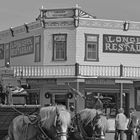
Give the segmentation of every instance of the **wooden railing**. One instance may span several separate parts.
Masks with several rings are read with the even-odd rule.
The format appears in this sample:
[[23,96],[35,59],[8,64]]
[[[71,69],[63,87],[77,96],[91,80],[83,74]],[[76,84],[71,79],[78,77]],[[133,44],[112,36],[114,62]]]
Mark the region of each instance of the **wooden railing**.
[[116,66],[112,66],[94,65],[80,65],[77,63],[74,65],[50,65],[42,66],[11,66],[11,67],[14,71],[14,75],[18,77],[29,77],[36,78],[38,77],[43,78],[47,78],[68,77],[66,78],[78,76],[85,77],[107,77],[111,78],[118,77],[135,78],[140,78],[140,67],[122,66],[124,65]]

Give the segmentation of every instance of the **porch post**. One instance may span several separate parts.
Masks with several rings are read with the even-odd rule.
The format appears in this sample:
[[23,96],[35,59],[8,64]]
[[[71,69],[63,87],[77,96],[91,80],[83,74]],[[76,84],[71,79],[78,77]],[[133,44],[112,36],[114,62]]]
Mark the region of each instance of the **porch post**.
[[[77,112],[77,108],[78,102],[77,104],[78,100],[78,95],[76,93],[74,97],[75,99],[75,115]],[[79,91],[79,83],[80,82],[76,81],[76,90]]]
[[120,83],[120,108],[123,108],[123,83]]
[[[121,82],[120,85],[120,107],[123,108],[123,82]],[[124,76],[123,75],[123,66],[124,65],[120,64],[120,77]]]
[[75,76],[78,76],[79,74],[79,63],[75,63]]

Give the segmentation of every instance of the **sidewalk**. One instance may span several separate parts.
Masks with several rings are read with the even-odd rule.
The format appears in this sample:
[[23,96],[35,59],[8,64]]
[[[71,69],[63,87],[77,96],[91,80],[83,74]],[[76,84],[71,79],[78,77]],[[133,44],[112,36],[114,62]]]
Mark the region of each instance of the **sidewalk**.
[[110,133],[106,133],[106,140],[114,140],[114,134],[116,134],[112,132]]

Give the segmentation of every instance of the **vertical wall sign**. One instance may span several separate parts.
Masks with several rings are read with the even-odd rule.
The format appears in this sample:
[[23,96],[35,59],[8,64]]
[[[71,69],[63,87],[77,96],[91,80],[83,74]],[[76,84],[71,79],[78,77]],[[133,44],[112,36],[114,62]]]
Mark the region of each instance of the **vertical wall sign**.
[[4,59],[4,44],[0,44],[0,60],[3,59]]
[[5,66],[7,66],[7,64],[10,64],[10,45],[11,44],[7,43],[5,44],[4,44],[5,56],[4,54],[5,58]]
[[35,36],[35,62],[40,62],[41,60],[41,35],[37,35],[39,36]]

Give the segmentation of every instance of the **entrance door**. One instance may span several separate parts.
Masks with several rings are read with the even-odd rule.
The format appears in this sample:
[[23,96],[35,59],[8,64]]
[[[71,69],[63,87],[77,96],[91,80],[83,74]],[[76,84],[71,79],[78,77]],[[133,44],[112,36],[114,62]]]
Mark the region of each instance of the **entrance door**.
[[65,105],[67,108],[67,101],[68,103],[67,98],[65,94],[55,94],[55,103],[58,104]]

